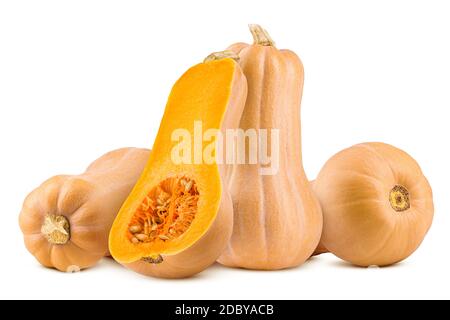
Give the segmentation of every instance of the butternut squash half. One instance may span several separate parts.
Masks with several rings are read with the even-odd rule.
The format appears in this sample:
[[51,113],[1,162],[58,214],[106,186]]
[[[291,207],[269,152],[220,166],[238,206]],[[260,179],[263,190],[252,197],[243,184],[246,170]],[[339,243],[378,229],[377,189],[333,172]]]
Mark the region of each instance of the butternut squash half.
[[28,195],[24,202],[19,218],[20,227],[23,233],[26,247],[42,265],[66,272],[73,272],[90,267],[103,257],[109,255],[108,244],[108,235],[113,222],[120,208],[142,172],[148,159],[150,151],[145,149],[129,148],[124,148],[107,153],[92,163],[83,174],[75,176],[71,175],[61,175],[52,177]]
[[[300,265],[311,256],[319,241],[322,227],[322,218],[320,206],[310,187],[302,165],[301,142],[300,111],[304,74],[303,66],[297,55],[289,50],[278,50],[267,32],[258,25],[249,25],[254,39],[254,45],[238,43],[228,48],[239,54],[241,66],[247,79],[249,91],[240,126],[242,130],[263,129],[279,133],[278,145],[269,152],[274,160],[279,153],[279,168],[271,173],[262,175],[262,169],[266,166],[260,161],[255,164],[250,163],[234,165],[229,172],[228,179],[234,207],[234,228],[231,240],[227,248],[218,261],[226,266],[267,270],[288,268]],[[249,160],[248,147],[244,158]]]
[[[224,249],[231,235],[233,220],[232,203],[223,176],[226,170],[216,151],[217,144],[212,136],[208,138],[208,146],[202,148],[202,134],[195,126],[201,124],[203,132],[221,131],[238,127],[247,92],[247,83],[239,65],[230,56],[236,56],[229,52],[213,54],[203,62],[191,68],[176,82],[171,91],[149,161],[141,177],[120,211],[113,225],[110,235],[110,249],[113,257],[128,268],[145,275],[169,278],[179,278],[191,276],[212,265]],[[187,135],[187,139],[182,144],[192,146],[193,151],[181,152],[180,146],[181,140],[174,139],[182,129]],[[202,159],[203,155],[210,152],[215,155],[213,160]],[[182,161],[176,160],[180,151]]]
[[362,143],[341,151],[328,160],[320,172],[314,184],[314,190],[321,203],[324,217],[324,225],[321,242],[331,252],[344,260],[360,266],[376,265],[381,266],[393,264],[410,256],[420,245],[431,225],[434,211],[431,187],[416,161],[404,151],[384,143]]

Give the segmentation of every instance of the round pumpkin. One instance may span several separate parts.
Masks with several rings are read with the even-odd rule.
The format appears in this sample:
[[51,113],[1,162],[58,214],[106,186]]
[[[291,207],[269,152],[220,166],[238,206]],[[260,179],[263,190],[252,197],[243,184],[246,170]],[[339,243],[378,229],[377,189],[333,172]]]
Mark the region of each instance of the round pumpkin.
[[321,243],[331,252],[337,256],[356,265],[363,266],[377,265],[382,266],[396,263],[410,256],[420,245],[431,225],[434,211],[431,187],[416,161],[404,151],[385,143],[362,143],[339,152],[326,162],[314,183],[314,190],[322,206],[324,221]]

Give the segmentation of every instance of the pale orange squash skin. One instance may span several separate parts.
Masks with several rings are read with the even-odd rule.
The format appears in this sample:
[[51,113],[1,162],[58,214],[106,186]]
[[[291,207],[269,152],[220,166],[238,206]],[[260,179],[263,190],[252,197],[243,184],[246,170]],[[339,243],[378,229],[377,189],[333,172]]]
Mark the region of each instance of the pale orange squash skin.
[[[221,130],[237,128],[243,109],[247,93],[247,83],[240,67],[234,60],[226,59],[226,61],[205,62],[189,69],[177,82],[172,90],[154,147],[149,161],[140,179],[124,205],[115,221],[110,234],[110,247],[113,257],[127,268],[144,275],[165,278],[184,278],[192,276],[202,271],[215,262],[228,243],[232,232],[233,222],[233,209],[230,195],[224,177],[229,166],[224,164],[174,164],[170,159],[170,134],[167,130],[176,124],[180,127],[189,128],[193,126],[192,114],[198,115],[198,119],[207,122],[219,115],[222,119],[216,123],[210,124],[215,128]],[[163,260],[159,263],[150,263],[141,259],[148,257],[152,244],[131,244],[125,236],[129,220],[142,202],[142,197],[155,185],[169,174],[169,173],[192,173],[195,180],[201,184],[199,201],[211,207],[216,207],[207,212],[199,210],[189,229],[179,239],[181,246],[191,234],[198,233],[203,234],[191,244],[174,253],[156,252]],[[224,101],[222,97],[217,104],[201,104],[185,109],[180,109],[176,103],[171,102],[174,96],[185,96],[184,90],[192,92],[199,92],[192,88],[198,86],[203,88],[222,77],[215,72],[206,76],[206,78],[197,80],[202,83],[192,83],[185,79],[197,78],[199,70],[208,67],[204,64],[211,64],[232,65],[233,70],[232,81],[223,87],[210,89],[209,91],[186,100],[201,101],[211,95],[211,91],[217,91],[217,95],[225,97],[229,89],[229,94]],[[210,226],[194,225],[201,215],[209,215],[214,217]],[[221,107],[225,102],[225,108]]]
[[[124,148],[107,153],[92,163],[82,175],[61,175],[50,178],[28,195],[24,202],[19,218],[19,224],[24,236],[24,242],[29,252],[44,266],[62,271],[73,271],[90,267],[97,263],[103,257],[109,255],[108,244],[108,235],[113,221],[121,206],[139,177],[151,152],[147,149],[129,148]],[[62,215],[70,222],[70,240],[64,244],[51,244],[41,232],[41,228],[47,214]]]
[[[313,253],[312,256],[314,256],[322,254],[327,253],[329,252],[323,244],[324,243],[320,242],[319,243],[317,247]],[[310,186],[314,191],[314,184],[315,180],[311,180],[313,181],[310,181]]]
[[319,243],[319,244],[315,250],[313,254],[313,256],[319,255],[322,254],[327,253],[329,252],[327,248],[321,243]]
[[320,206],[310,187],[302,165],[300,117],[300,107],[303,84],[303,65],[295,53],[288,50],[279,50],[274,47],[257,44],[249,45],[238,43],[228,48],[239,54],[241,66],[247,79],[249,89],[246,103],[240,125],[241,129],[280,129],[280,165],[278,173],[274,175],[259,175],[260,165],[240,164],[233,166],[232,171],[227,177],[233,202],[234,214],[234,227],[232,237],[227,248],[218,260],[221,264],[232,267],[268,270],[288,268],[300,265],[310,257],[319,242],[322,226],[322,218]]
[[[373,265],[384,266],[399,262],[411,255],[420,245],[431,225],[434,211],[431,187],[415,160],[403,151],[385,143],[362,143],[341,151],[328,160],[320,172],[314,184],[314,190],[321,203],[324,217],[324,226],[321,241],[331,253],[358,266],[368,266]],[[395,211],[389,200],[390,192],[395,185],[400,185],[409,190],[410,208],[404,211]]]

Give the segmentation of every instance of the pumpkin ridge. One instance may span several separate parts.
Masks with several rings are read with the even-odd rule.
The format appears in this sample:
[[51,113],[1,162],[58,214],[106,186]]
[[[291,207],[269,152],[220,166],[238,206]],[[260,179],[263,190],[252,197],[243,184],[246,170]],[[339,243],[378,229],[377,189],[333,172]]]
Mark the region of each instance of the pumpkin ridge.
[[385,158],[377,149],[370,145],[371,144],[370,142],[368,143],[360,144],[360,146],[370,151],[374,154],[378,156],[386,165],[390,170],[392,174],[393,180],[394,180],[396,184],[398,180],[398,177],[393,167],[391,166],[390,161]]
[[78,243],[72,239],[70,240],[70,244],[82,251],[86,252],[87,255],[97,256],[98,255],[104,256],[105,255],[105,251],[99,251],[101,250],[95,251],[91,250],[87,248],[85,248]]
[[[267,248],[267,231],[265,202],[266,196],[266,191],[262,182],[262,180],[265,178],[260,176],[258,178],[259,183],[258,185],[259,193],[262,199],[260,203],[259,211],[260,223],[262,227],[260,237],[263,242],[262,244],[264,248]],[[261,90],[259,95],[258,102],[255,104],[259,107],[256,109],[258,117],[257,118],[257,122],[254,128],[261,128],[262,118],[265,114],[262,112],[266,95],[266,91]],[[257,87],[260,88],[265,88],[266,77],[265,72],[262,72],[262,75]],[[262,69],[266,67],[268,61],[266,51],[264,51],[264,57],[263,55],[264,63]],[[261,260],[267,261],[269,257],[269,253],[264,249],[264,258]],[[245,129],[254,129],[246,127]]]
[[348,176],[350,174],[355,176],[369,179],[374,182],[374,185],[378,184],[379,185],[383,187],[383,188],[386,187],[378,178],[369,174],[366,174],[361,172],[348,169],[340,169],[340,170],[339,174],[346,173],[344,174]]
[[59,262],[54,259],[56,259],[56,255],[55,251],[57,250],[57,246],[53,245],[54,246],[50,246],[50,261],[52,266],[59,269],[57,266],[59,265]]
[[379,199],[372,199],[372,197],[367,197],[363,198],[358,198],[357,200],[349,201],[344,204],[345,203],[335,203],[329,206],[332,208],[336,206],[336,207],[345,206],[351,206],[356,205],[361,203],[370,202],[379,203],[385,205],[385,202]]
[[[41,236],[43,242],[39,247],[38,249],[31,252],[41,264],[47,267],[51,267],[54,265],[53,264],[50,258],[51,254],[52,246],[48,244],[49,243],[45,240],[43,236]],[[39,241],[41,240],[36,240]]]
[[[378,249],[376,249],[372,254],[368,255],[371,256],[376,257],[373,259],[379,259],[378,256],[385,248],[386,246],[392,239],[396,234],[398,227],[398,220],[395,220],[393,228],[390,231],[390,235],[384,239],[383,243],[381,244],[380,245]],[[396,263],[398,261],[396,261],[392,263]],[[386,266],[388,265],[384,265],[382,266]]]
[[[73,188],[69,188],[70,184],[68,182],[74,183],[74,181],[78,181],[78,182],[82,181],[83,184],[91,184],[83,179],[77,178],[73,178],[69,177],[61,186],[62,192],[58,192],[58,197],[56,200],[56,209],[59,214],[58,215],[62,216],[69,220],[71,216],[77,213],[83,207],[85,203],[89,201],[88,190],[81,190],[82,196],[82,200],[76,198],[77,205],[70,209],[67,213],[64,207],[68,205],[64,202],[66,201],[71,202],[67,198],[72,191],[73,193]],[[69,184],[69,186],[66,185]]]
[[[68,245],[80,252],[82,252],[86,259],[87,258],[93,258],[92,261],[94,262],[90,263],[93,265],[97,263],[99,259],[100,259],[107,256],[107,252],[94,251],[85,249],[77,245],[72,241]],[[75,262],[76,257],[71,256],[70,260]],[[72,266],[78,266],[76,262],[74,264],[72,261]],[[67,256],[67,251],[66,254]]]

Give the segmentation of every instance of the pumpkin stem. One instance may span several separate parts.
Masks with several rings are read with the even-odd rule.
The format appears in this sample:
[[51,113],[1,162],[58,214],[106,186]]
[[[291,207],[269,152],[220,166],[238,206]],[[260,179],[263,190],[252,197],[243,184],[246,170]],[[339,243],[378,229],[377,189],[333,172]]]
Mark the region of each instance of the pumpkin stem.
[[44,220],[44,222],[41,228],[41,232],[47,239],[49,243],[61,245],[65,244],[69,241],[70,237],[70,224],[66,217],[59,215],[47,215]]
[[204,61],[205,62],[214,61],[223,59],[230,58],[236,61],[237,62],[239,62],[239,56],[234,52],[230,50],[226,50],[224,51],[216,52],[212,53],[205,58]]
[[410,208],[410,206],[409,191],[404,187],[400,185],[395,185],[390,192],[389,197],[389,199],[391,206],[395,211],[399,212],[404,211]]
[[254,40],[254,44],[256,44],[264,46],[275,46],[275,43],[270,36],[268,32],[259,25],[257,24],[249,24],[249,28]]

